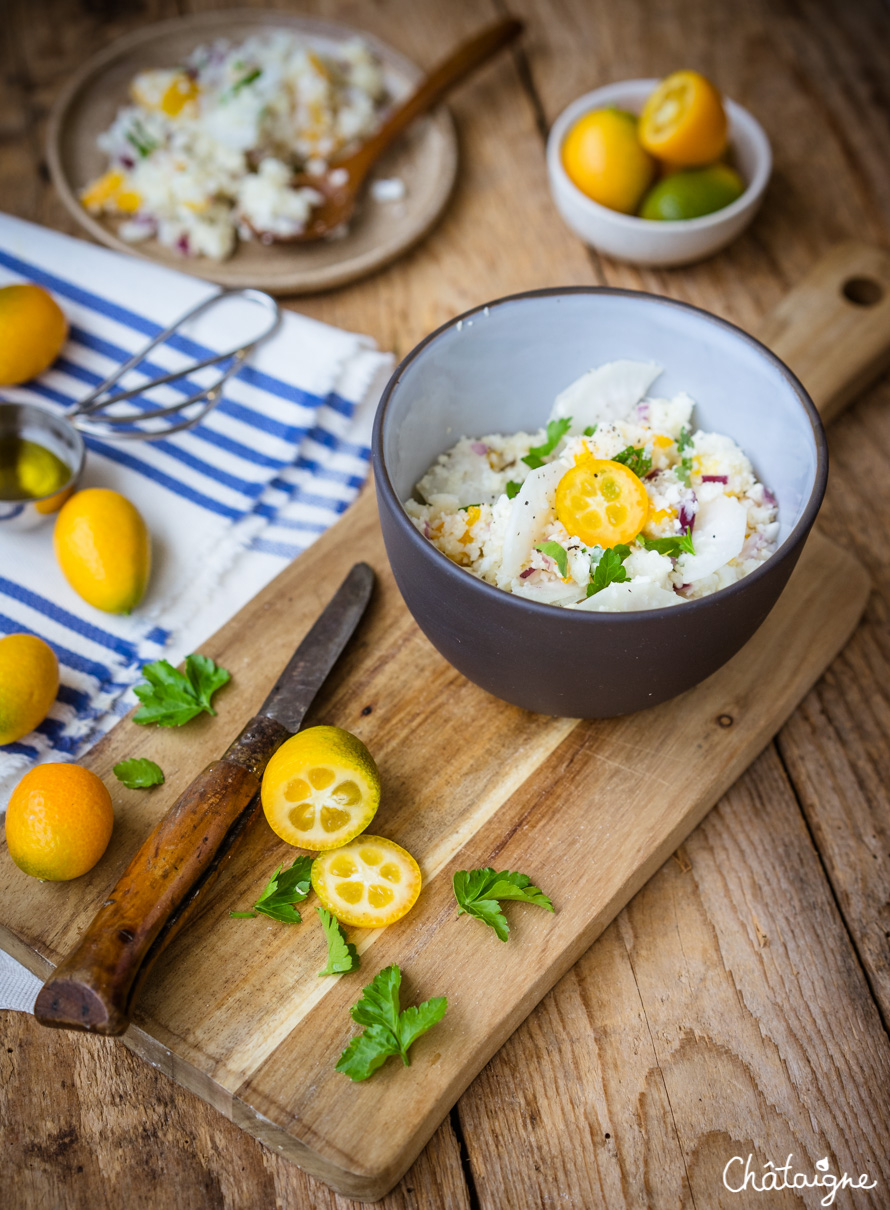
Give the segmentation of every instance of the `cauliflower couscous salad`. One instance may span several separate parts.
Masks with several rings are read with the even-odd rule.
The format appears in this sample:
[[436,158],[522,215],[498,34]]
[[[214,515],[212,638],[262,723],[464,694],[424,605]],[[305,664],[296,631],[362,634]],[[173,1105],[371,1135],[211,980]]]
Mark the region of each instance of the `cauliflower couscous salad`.
[[181,65],[139,72],[130,83],[131,103],[119,109],[111,126],[97,139],[108,160],[107,170],[81,192],[80,202],[91,214],[119,219],[118,236],[133,244],[150,238],[185,255],[224,260],[234,251],[239,238],[270,242],[299,235],[324,197],[308,183],[295,184],[296,175],[322,176],[337,155],[374,132],[388,98],[382,65],[359,38],[346,41],[327,53],[293,32],[282,30],[252,36],[237,44],[222,39],[196,48]]
[[695,428],[693,399],[684,392],[669,399],[648,393],[663,370],[654,364],[618,360],[583,374],[557,397],[544,430],[461,439],[424,474],[404,508],[420,532],[452,561],[486,582],[525,599],[578,610],[612,612],[647,610],[682,604],[725,588],[759,567],[775,551],[778,532],[777,500],[756,476],[748,458],[731,437]]

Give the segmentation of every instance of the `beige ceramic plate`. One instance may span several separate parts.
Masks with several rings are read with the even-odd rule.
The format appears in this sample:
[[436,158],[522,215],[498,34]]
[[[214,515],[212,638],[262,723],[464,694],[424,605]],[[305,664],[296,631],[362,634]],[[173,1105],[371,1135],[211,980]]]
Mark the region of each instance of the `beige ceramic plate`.
[[457,172],[457,140],[452,118],[444,107],[417,122],[377,166],[376,177],[401,177],[407,190],[401,202],[377,203],[366,193],[345,237],[313,244],[263,246],[255,242],[241,242],[231,259],[220,263],[204,258],[185,258],[151,240],[134,246],[117,238],[115,221],[91,217],[78,202],[79,191],[104,170],[107,161],[96,145],[97,135],[109,126],[118,107],[127,100],[129,82],[138,70],[176,64],[200,43],[220,37],[239,40],[264,29],[285,27],[299,32],[325,50],[358,34],[382,60],[390,93],[399,98],[416,85],[422,74],[417,67],[383,42],[346,26],[276,11],[238,10],[195,15],[160,23],[120,39],[88,61],[60,96],[51,115],[48,136],[48,161],[52,179],[67,208],[94,238],[115,249],[134,253],[227,286],[254,286],[276,293],[310,293],[343,284],[383,266],[411,247],[436,223],[448,200]]

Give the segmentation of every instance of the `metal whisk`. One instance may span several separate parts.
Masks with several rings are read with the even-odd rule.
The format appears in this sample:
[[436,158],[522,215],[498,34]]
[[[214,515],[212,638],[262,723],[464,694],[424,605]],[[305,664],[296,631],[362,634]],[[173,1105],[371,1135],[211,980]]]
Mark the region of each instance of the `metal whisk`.
[[[270,295],[252,288],[225,289],[197,305],[156,336],[119,367],[87,396],[66,413],[66,418],[82,432],[116,440],[158,440],[195,426],[219,403],[225,383],[239,371],[250,354],[279,330],[282,322],[282,312],[277,302]],[[128,373],[142,363],[157,346],[161,345],[191,321],[233,298],[240,298],[265,310],[270,316],[269,324],[258,335],[224,352],[191,362],[180,369],[163,374],[137,386],[111,394]],[[143,397],[156,388],[175,383],[211,366],[222,365],[231,359],[231,364],[225,366],[213,382],[180,402],[147,410],[143,407],[135,407],[120,414],[108,415],[107,410],[137,397]],[[146,422],[160,422],[161,427],[145,428]],[[194,408],[190,415],[183,415]]]

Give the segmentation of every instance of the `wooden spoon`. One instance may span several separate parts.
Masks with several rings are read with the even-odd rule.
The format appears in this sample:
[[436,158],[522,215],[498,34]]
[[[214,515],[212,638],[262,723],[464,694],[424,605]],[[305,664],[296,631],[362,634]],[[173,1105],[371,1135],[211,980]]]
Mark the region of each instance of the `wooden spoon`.
[[457,85],[495,54],[514,40],[525,28],[521,21],[510,18],[496,23],[462,45],[429,74],[410,98],[393,111],[375,134],[351,154],[330,164],[326,172],[317,176],[302,174],[294,178],[292,188],[309,187],[322,194],[324,199],[314,210],[306,228],[298,234],[280,237],[267,232],[257,233],[263,242],[309,242],[325,237],[350,219],[362,187],[371,168],[389,146],[415,119],[435,106]]

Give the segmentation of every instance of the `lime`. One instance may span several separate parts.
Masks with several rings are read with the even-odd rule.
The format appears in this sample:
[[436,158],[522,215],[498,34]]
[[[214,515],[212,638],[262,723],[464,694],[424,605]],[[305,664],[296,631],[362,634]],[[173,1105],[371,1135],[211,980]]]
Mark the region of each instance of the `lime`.
[[745,188],[744,182],[735,170],[724,164],[714,164],[705,168],[674,173],[662,179],[645,196],[639,212],[643,219],[667,221],[688,220],[713,213],[729,205],[741,196]]
[[380,798],[380,779],[376,765],[367,748],[355,735],[334,726],[316,726],[298,733],[281,746],[268,763],[263,779],[261,791],[263,809],[270,826],[280,838],[293,845],[315,851],[329,850],[348,842],[367,827],[376,812]]

